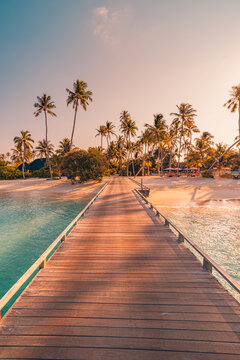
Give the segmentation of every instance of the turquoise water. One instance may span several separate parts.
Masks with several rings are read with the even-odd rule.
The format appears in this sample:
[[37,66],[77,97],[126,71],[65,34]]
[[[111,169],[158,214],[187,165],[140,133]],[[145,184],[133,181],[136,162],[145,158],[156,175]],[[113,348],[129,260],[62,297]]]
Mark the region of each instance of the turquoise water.
[[82,200],[69,200],[53,197],[46,197],[28,194],[29,195],[14,197],[10,195],[0,196],[0,297],[2,297],[10,288],[38,258],[86,205],[89,200],[93,195],[86,199]]
[[231,276],[240,283],[240,204],[236,202],[226,201],[227,200],[218,202],[212,201],[200,206],[195,205],[195,204],[178,207],[158,207],[159,211],[167,217],[204,251]]

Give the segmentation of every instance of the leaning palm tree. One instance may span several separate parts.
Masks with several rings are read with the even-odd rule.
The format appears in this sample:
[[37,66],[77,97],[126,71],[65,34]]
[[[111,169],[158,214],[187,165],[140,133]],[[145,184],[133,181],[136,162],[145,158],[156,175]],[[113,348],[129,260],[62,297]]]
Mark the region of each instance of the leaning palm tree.
[[46,143],[46,150],[47,160],[49,168],[51,178],[52,180],[52,172],[50,160],[49,156],[48,141],[48,131],[47,114],[51,115],[52,116],[56,116],[56,114],[51,110],[55,108],[56,108],[54,101],[51,101],[51,96],[49,96],[45,94],[44,93],[42,97],[37,96],[37,100],[38,100],[34,105],[35,109],[36,107],[37,109],[34,113],[34,114],[37,118],[42,112],[44,113],[45,121],[46,135],[45,139]]
[[48,149],[49,158],[50,156],[51,158],[54,152],[54,148],[53,144],[49,141],[48,140],[48,144],[47,144],[45,139],[38,141],[38,145],[36,147],[36,151],[38,155],[42,158],[44,157],[47,158],[47,147]]
[[77,79],[73,84],[73,90],[71,90],[67,88],[66,90],[68,94],[67,103],[67,107],[69,104],[73,104],[74,114],[74,118],[72,131],[70,143],[70,152],[72,147],[73,141],[74,132],[75,130],[76,120],[78,108],[80,105],[86,111],[90,101],[91,103],[92,101],[92,97],[93,93],[91,91],[87,90],[88,84],[85,82]]
[[219,159],[215,160],[209,168],[208,171],[212,169],[215,164],[229,151],[235,146],[239,144],[240,142],[240,84],[236,86],[234,86],[232,87],[232,91],[230,92],[231,98],[223,105],[226,106],[233,114],[238,108],[238,124],[239,128],[238,131],[238,135],[235,139],[234,143],[228,147],[225,151],[223,155],[221,155]]
[[226,106],[232,113],[236,112],[237,109],[238,111],[238,128],[239,126],[238,132],[239,142],[240,140],[240,84],[236,86],[233,86],[231,91],[230,92],[230,99],[223,105]]
[[182,137],[183,139],[186,123],[186,122],[191,121],[193,120],[196,115],[196,110],[190,104],[186,103],[182,103],[179,105],[177,105],[178,112],[177,113],[173,113],[169,114],[175,116],[174,120],[179,121],[180,121],[180,127],[179,142],[178,161],[178,165],[177,176],[179,173],[179,169],[180,161],[182,146]]
[[96,129],[97,133],[95,136],[95,137],[100,136],[101,138],[101,149],[103,149],[103,137],[107,136],[106,135],[106,127],[104,125],[100,125],[99,129]]
[[26,153],[28,157],[33,147],[32,144],[34,141],[31,137],[31,135],[29,131],[23,131],[22,129],[21,134],[22,135],[14,137],[14,142],[16,146],[16,149],[22,158],[22,169],[23,179],[25,179],[25,165]]

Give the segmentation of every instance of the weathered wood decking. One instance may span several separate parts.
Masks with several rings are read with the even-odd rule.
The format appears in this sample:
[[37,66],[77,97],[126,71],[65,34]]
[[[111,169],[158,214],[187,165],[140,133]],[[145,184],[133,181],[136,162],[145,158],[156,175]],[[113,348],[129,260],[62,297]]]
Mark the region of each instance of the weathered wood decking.
[[240,359],[240,308],[236,301],[225,291],[209,273],[203,271],[195,257],[183,245],[179,245],[171,232],[156,219],[139,202],[131,190],[133,185],[126,179],[116,179],[111,182],[49,262],[40,272],[0,324],[0,359],[56,359],[153,360],[157,359],[192,360],[227,360]]

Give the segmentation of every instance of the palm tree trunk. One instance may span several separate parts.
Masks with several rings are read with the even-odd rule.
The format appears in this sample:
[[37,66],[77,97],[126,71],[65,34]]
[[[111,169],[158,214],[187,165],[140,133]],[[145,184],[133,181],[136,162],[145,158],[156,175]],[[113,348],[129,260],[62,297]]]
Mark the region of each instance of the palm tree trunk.
[[122,156],[120,153],[119,164],[120,172],[120,176],[122,176]]
[[147,171],[148,177],[150,174],[150,168],[149,164],[150,160],[149,153],[149,143],[147,146],[147,162],[148,160],[147,165],[148,163],[147,168],[148,170]]
[[171,175],[172,160],[172,151],[175,144],[176,143],[171,143],[170,152],[169,166],[170,170],[169,171],[169,175]]
[[52,178],[52,172],[51,165],[49,157],[48,141],[48,132],[47,117],[46,111],[44,112],[45,116],[45,120],[46,134],[46,146],[47,156],[47,160],[49,168],[51,180]]
[[110,162],[109,147],[109,135],[107,135],[107,154],[108,168],[108,170],[110,166]]
[[158,145],[158,156],[157,161],[158,159],[157,168],[158,174],[160,177],[160,149]]
[[25,179],[25,143],[23,140],[23,158],[22,169],[23,179]]
[[182,122],[182,129],[180,135],[179,151],[178,156],[178,164],[177,177],[179,174],[180,159],[181,151],[182,136],[183,132],[183,119]]
[[239,133],[239,140],[240,138],[240,102],[239,100],[238,107],[239,119],[238,119]]
[[135,172],[134,161],[132,151],[131,153],[132,164],[133,174],[134,178],[135,176]]
[[142,176],[146,175],[145,174],[145,163],[146,149],[146,144],[145,144],[143,157],[142,164]]
[[128,149],[127,150],[127,178],[129,175],[129,150],[130,144],[130,140],[128,137],[127,145]]
[[162,149],[161,150],[161,177],[163,174],[163,162]]
[[189,147],[187,150],[187,177],[188,175],[189,171],[188,167],[189,169]]
[[71,136],[70,145],[70,152],[72,147],[73,142],[74,130],[75,132],[76,119],[78,106],[76,104],[75,108],[75,112],[74,117],[73,127]]
[[101,149],[103,149],[102,144],[103,146],[102,142],[103,144],[103,135],[101,133]]

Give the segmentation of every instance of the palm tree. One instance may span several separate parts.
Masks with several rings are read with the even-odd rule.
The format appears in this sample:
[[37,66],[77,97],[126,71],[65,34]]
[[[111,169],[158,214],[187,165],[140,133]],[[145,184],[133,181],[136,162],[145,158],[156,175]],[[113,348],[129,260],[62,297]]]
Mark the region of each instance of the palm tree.
[[132,166],[133,175],[135,178],[135,173],[134,158],[134,154],[138,152],[139,148],[139,147],[136,143],[132,142],[129,143],[129,148],[131,156]]
[[119,165],[119,171],[121,177],[122,175],[122,165],[123,159],[125,156],[126,155],[123,136],[118,136],[116,143],[116,158],[118,159]]
[[238,132],[239,142],[240,140],[240,84],[236,86],[233,86],[231,92],[230,90],[230,94],[231,98],[223,105],[226,106],[232,113],[236,112],[237,109],[238,111],[238,128],[239,126]]
[[115,125],[112,124],[112,122],[107,121],[105,127],[105,134],[107,141],[107,146],[109,147],[111,136],[111,135],[115,135],[115,133],[113,129],[115,128]]
[[48,149],[48,153],[51,158],[54,152],[54,147],[53,145],[49,140],[47,145],[45,139],[39,141],[38,140],[38,145],[36,146],[36,150],[39,156],[42,158],[44,157],[47,158],[47,147]]
[[29,131],[23,131],[22,129],[21,134],[22,135],[14,137],[14,142],[16,145],[16,150],[21,154],[22,160],[22,169],[23,179],[25,179],[25,163],[26,153],[30,153],[32,148],[33,148],[32,144],[34,141],[31,137],[31,135]]
[[[139,149],[140,149],[143,150],[142,163],[142,176],[146,175],[145,174],[145,164],[147,149],[148,141],[149,131],[150,130],[146,129],[139,138],[140,138],[139,143]],[[141,145],[142,145],[142,149],[141,149]]]
[[190,104],[186,103],[181,103],[179,106],[177,105],[178,112],[169,114],[175,116],[175,119],[173,120],[180,121],[180,127],[179,142],[178,161],[178,165],[177,176],[179,173],[180,159],[181,155],[182,143],[182,137],[183,139],[186,123],[186,122],[191,121],[193,120],[196,115],[196,110]]
[[163,114],[159,113],[159,114],[154,115],[154,125],[146,124],[145,125],[145,126],[153,137],[157,146],[157,167],[158,175],[160,175],[160,153],[161,155],[161,168],[163,163],[162,154],[164,139],[166,135],[167,128],[166,121],[164,118]]
[[103,150],[103,137],[107,136],[106,135],[106,127],[104,125],[100,125],[99,129],[96,129],[97,133],[95,136],[95,137],[100,136],[101,138],[101,147]]
[[73,84],[73,91],[67,88],[66,90],[68,94],[67,102],[67,106],[72,103],[73,104],[74,114],[73,128],[72,131],[70,143],[70,152],[72,147],[73,141],[74,132],[75,130],[76,120],[78,108],[80,105],[86,111],[90,101],[91,103],[92,101],[92,97],[93,93],[91,91],[87,90],[88,84],[85,82],[77,79]]
[[149,170],[150,158],[149,160],[150,151],[150,147],[154,142],[154,138],[152,134],[148,128],[142,133],[142,134],[139,138],[139,150],[143,151],[142,152],[142,176],[146,175],[145,174],[145,166],[147,162],[147,166],[148,172],[147,170],[148,177],[150,172]]
[[7,152],[6,155],[6,160],[9,162],[11,154],[9,153],[11,152]]
[[236,144],[237,147],[240,142],[240,84],[236,86],[233,86],[231,91],[230,92],[231,98],[223,105],[226,106],[233,114],[238,108],[238,124],[239,128],[238,131],[238,135],[235,139],[234,143],[229,146],[225,151],[223,155],[220,156],[220,158],[215,160],[209,168],[208,171],[212,169],[213,167],[221,158],[223,156],[232,149]]
[[[169,130],[170,145],[169,152],[169,168],[171,169],[172,165],[172,161],[176,155],[177,149],[177,145],[178,137],[180,130],[180,122],[178,119],[174,119],[171,124]],[[171,170],[170,170],[170,174],[171,174]]]
[[130,142],[131,144],[131,137],[134,137],[136,134],[136,132],[138,129],[134,120],[132,120],[130,115],[129,112],[125,111],[123,111],[120,116],[121,126],[120,124],[120,129],[121,131],[124,135],[126,141],[127,151],[127,175],[128,177],[129,169],[129,155],[131,151],[131,155],[132,154],[131,149]]
[[[59,143],[59,147],[56,152],[57,154],[62,156],[68,153],[69,151],[70,153],[70,139],[68,138],[63,138]],[[72,148],[76,148],[75,147],[72,143]]]
[[216,148],[215,151],[214,156],[216,159],[218,163],[217,162],[217,167],[219,175],[220,176],[221,169],[224,164],[224,155],[226,154],[227,146],[228,145],[224,144],[221,142],[216,144]]
[[200,132],[196,125],[195,124],[194,119],[189,119],[186,121],[185,128],[184,137],[185,147],[187,150],[186,158],[187,160],[187,170],[189,166],[188,165],[189,161],[188,160],[189,151],[191,150],[192,144],[192,139],[193,133],[198,133]]
[[212,139],[213,139],[213,135],[212,135],[208,132],[204,131],[200,137],[200,138],[195,139],[195,152],[199,153],[198,154],[198,156],[202,164],[202,167],[206,168],[207,164],[207,160],[208,161],[214,156],[214,152],[213,147],[212,147],[214,143]]
[[22,150],[21,146],[18,145],[20,144],[15,144],[15,147],[10,150],[12,151],[11,158],[12,162],[17,166],[19,166],[22,162]]
[[47,160],[49,168],[51,178],[52,180],[52,172],[50,160],[49,156],[48,141],[48,131],[47,114],[51,115],[52,116],[56,116],[56,114],[51,110],[55,108],[56,108],[55,104],[52,100],[51,102],[51,96],[49,96],[45,94],[44,93],[42,97],[37,96],[37,100],[38,100],[34,105],[35,109],[36,107],[37,109],[34,113],[34,114],[37,118],[42,112],[44,113],[45,121],[46,135],[45,139],[46,143],[46,150]]

